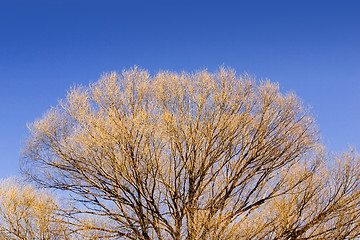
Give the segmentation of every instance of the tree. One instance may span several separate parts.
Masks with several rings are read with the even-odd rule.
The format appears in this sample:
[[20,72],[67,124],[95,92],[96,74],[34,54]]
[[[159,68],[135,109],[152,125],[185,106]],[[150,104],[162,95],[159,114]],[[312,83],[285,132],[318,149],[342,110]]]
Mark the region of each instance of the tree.
[[0,239],[16,239],[21,240],[36,239],[41,240],[70,239],[69,235],[71,234],[69,226],[58,213],[59,209],[55,198],[45,191],[36,190],[34,187],[26,184],[19,180],[12,178],[0,181]]
[[[237,76],[233,70],[222,68],[216,73],[201,71],[193,74],[162,72],[151,78],[148,72],[135,67],[120,74],[114,73],[106,74],[88,87],[73,87],[66,98],[30,126],[30,133],[24,153],[24,169],[31,178],[43,186],[67,191],[84,206],[67,212],[76,220],[78,214],[92,215],[105,224],[92,228],[108,238],[143,239],[280,239],[317,238],[339,232],[339,236],[356,236],[359,208],[356,198],[359,193],[356,168],[346,171],[351,164],[338,167],[333,175],[326,174],[325,156],[313,118],[294,94],[280,94],[278,85],[265,81],[258,84],[249,75]],[[342,185],[338,187],[331,178],[337,175]],[[333,226],[344,222],[344,231]],[[355,163],[359,161],[357,155],[353,153]]]

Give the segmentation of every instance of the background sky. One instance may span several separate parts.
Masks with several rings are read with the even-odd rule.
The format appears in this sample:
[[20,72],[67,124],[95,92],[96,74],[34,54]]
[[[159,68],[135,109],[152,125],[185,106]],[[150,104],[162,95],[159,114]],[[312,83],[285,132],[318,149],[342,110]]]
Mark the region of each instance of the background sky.
[[148,70],[153,74],[162,69],[193,71],[206,68],[210,71],[216,71],[219,66],[230,66],[240,74],[246,72],[260,79],[268,78],[279,83],[282,92],[294,91],[308,105],[312,106],[312,114],[316,117],[322,136],[322,140],[329,151],[344,151],[350,146],[360,147],[360,1],[305,1],[256,1],[205,1],[163,0],[143,1],[131,0],[106,1],[54,0],[38,1],[0,0],[0,178],[19,175],[18,166],[21,146],[28,134],[26,124],[40,118],[45,111],[66,95],[67,90],[75,84],[87,84],[96,81],[103,72],[117,71],[137,65]]

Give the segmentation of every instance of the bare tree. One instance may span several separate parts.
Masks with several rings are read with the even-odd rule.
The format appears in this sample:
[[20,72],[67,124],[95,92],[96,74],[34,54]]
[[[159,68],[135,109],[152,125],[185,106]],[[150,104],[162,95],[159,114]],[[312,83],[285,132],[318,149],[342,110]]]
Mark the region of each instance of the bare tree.
[[36,240],[45,240],[68,239],[71,232],[69,226],[59,214],[57,204],[54,197],[49,194],[45,191],[36,190],[35,188],[22,182],[22,181],[10,178],[11,179],[2,180],[0,184],[0,239],[8,239],[27,240],[31,239]]
[[[319,233],[320,226],[328,229],[328,234],[337,231],[348,232],[330,227],[340,221],[357,220],[358,206],[356,201],[349,201],[354,205],[353,218],[350,212],[343,211],[333,202],[346,201],[346,196],[336,195],[336,185],[321,177],[324,156],[314,120],[293,93],[280,94],[278,85],[265,81],[258,84],[248,75],[237,76],[233,70],[222,68],[216,74],[203,71],[192,74],[161,72],[151,78],[149,73],[135,67],[120,74],[114,73],[106,74],[88,87],[74,87],[62,101],[30,126],[30,134],[24,154],[24,169],[31,178],[44,186],[68,191],[74,198],[83,203],[83,207],[68,212],[76,219],[78,214],[90,214],[104,224],[92,228],[108,238],[145,239],[247,239],[255,238],[276,239],[291,239],[314,236]],[[292,211],[300,211],[296,218],[309,215],[307,222],[294,228],[296,220],[288,229],[276,214],[284,213],[283,208],[290,212],[283,218],[292,218]],[[353,172],[349,172],[349,180],[343,178],[344,190],[354,178]],[[91,228],[80,220],[78,227]],[[342,167],[336,173],[345,178]],[[252,232],[246,227],[254,223]],[[310,193],[311,203],[306,202]],[[349,196],[357,193],[357,187]],[[330,204],[323,203],[326,198]],[[331,214],[333,220],[327,220]],[[350,230],[354,225],[348,224]]]

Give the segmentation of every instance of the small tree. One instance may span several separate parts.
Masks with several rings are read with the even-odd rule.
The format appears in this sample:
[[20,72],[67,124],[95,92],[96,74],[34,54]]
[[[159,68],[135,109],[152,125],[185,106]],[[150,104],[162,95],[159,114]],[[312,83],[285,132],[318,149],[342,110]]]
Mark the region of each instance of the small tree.
[[[354,220],[355,225],[347,224],[352,230],[357,223],[358,205],[354,198],[358,193],[357,184],[349,186],[356,178],[353,171],[345,172],[341,166],[336,172],[342,180],[344,195],[337,195],[336,185],[321,176],[324,156],[315,124],[313,119],[294,94],[281,95],[278,85],[267,81],[257,84],[249,75],[237,76],[233,70],[223,68],[214,74],[203,71],[194,74],[162,72],[151,78],[147,71],[136,68],[124,71],[121,75],[115,73],[105,74],[99,81],[87,87],[74,87],[58,105],[47,112],[42,119],[30,125],[30,134],[24,154],[24,168],[31,178],[44,186],[67,191],[85,206],[68,214],[84,213],[96,216],[99,221],[106,220],[106,224],[93,229],[108,237],[134,239],[272,239],[284,238],[289,239],[319,237],[320,232],[328,234],[339,230],[333,227],[336,221],[349,222]],[[323,203],[324,199],[335,205],[331,207]],[[343,207],[350,201],[344,199],[352,199],[350,208]],[[298,220],[307,215],[307,221]],[[332,221],[328,220],[328,216],[335,216]],[[247,227],[252,224],[252,231]],[[283,214],[285,210],[290,214]]]
[[70,230],[69,225],[65,223],[63,218],[58,213],[59,209],[54,197],[53,197],[45,191],[38,190],[31,186],[23,183],[22,181],[14,179],[8,179],[0,181],[0,239],[7,239],[30,240],[28,239],[40,240],[70,239]]

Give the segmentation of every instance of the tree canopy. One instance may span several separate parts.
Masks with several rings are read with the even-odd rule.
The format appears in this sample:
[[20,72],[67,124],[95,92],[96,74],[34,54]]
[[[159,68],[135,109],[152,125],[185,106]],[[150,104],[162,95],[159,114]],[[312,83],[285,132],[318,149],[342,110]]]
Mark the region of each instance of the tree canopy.
[[[82,204],[78,208],[64,209],[80,229],[91,229],[99,233],[98,237],[121,239],[311,239],[327,238],[336,239],[354,238],[359,235],[359,157],[355,151],[334,156],[325,153],[314,119],[294,93],[280,94],[278,84],[267,81],[258,82],[248,75],[237,75],[233,69],[222,68],[213,74],[205,70],[194,73],[175,73],[164,71],[152,76],[146,71],[135,67],[120,73],[104,74],[98,81],[86,87],[73,87],[66,97],[40,119],[29,126],[30,132],[24,151],[23,169],[30,178],[44,187],[66,191],[70,197]],[[95,216],[100,224],[88,224],[78,216]]]

